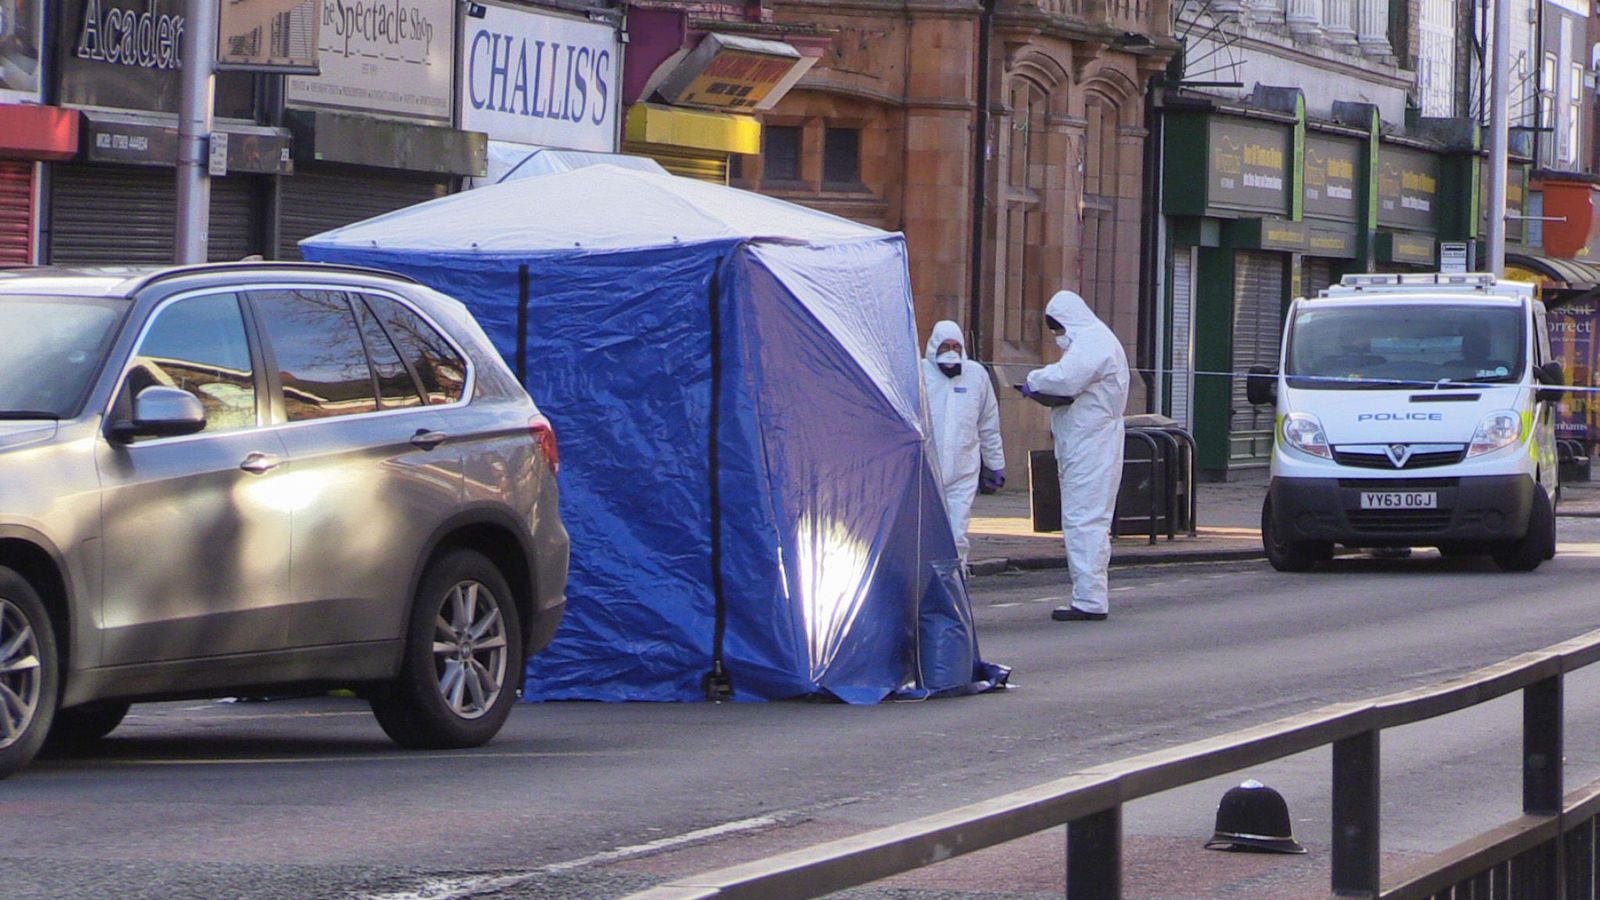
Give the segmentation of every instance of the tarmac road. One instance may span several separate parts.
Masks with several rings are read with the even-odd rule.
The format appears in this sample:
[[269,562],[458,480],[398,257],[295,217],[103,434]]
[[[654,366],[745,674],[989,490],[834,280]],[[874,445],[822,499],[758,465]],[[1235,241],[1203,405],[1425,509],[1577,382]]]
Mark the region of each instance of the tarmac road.
[[[502,736],[483,750],[458,753],[408,753],[390,746],[359,701],[334,698],[141,705],[107,741],[74,753],[52,753],[0,787],[0,897],[612,897],[671,877],[910,818],[1037,783],[1099,763],[1350,700],[1439,680],[1600,627],[1600,519],[1562,519],[1563,554],[1531,575],[1502,574],[1483,561],[1341,559],[1309,575],[1281,575],[1256,562],[1128,568],[1113,572],[1113,615],[1106,623],[1052,623],[1047,614],[1065,591],[1063,571],[976,578],[973,593],[986,657],[1016,667],[1016,689],[998,695],[861,708],[819,703],[639,705],[556,704],[520,706]],[[1127,814],[1129,897],[1298,896],[1326,891],[1326,752],[1130,805]],[[1519,707],[1513,698],[1467,716],[1384,735],[1384,842],[1390,864],[1436,849],[1515,814]],[[903,897],[1060,895],[1061,836],[1052,832],[857,893]],[[1310,854],[1292,859],[1201,852],[1222,789],[1248,774],[1284,790]],[[1569,679],[1568,787],[1600,776],[1600,674]]]

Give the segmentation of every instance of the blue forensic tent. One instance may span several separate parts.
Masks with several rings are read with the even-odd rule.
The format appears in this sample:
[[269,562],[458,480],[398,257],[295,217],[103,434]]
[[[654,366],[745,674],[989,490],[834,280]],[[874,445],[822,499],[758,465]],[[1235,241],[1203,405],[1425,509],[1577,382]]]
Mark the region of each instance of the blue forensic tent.
[[824,693],[851,702],[876,702],[896,692],[918,695],[984,690],[1004,680],[1006,670],[982,663],[925,427],[918,350],[903,237],[763,196],[692,180],[601,165],[454,194],[302,241],[307,259],[368,265],[402,272],[466,302],[556,426],[562,446],[562,513],[574,545],[566,616],[554,643],[528,665],[526,696],[533,699],[692,700],[730,681],[734,699],[766,700]]

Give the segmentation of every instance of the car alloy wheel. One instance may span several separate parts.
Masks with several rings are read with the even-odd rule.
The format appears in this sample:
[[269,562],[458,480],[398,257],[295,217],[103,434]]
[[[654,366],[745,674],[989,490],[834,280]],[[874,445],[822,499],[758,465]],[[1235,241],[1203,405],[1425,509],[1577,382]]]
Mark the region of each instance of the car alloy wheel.
[[488,587],[476,581],[463,581],[456,584],[443,598],[435,624],[433,650],[440,694],[452,712],[464,719],[475,719],[485,714],[494,704],[503,688],[508,664],[508,645],[504,621],[498,601]]
[[30,622],[19,606],[4,597],[0,597],[0,750],[9,747],[25,737],[37,713],[43,678],[38,639]]

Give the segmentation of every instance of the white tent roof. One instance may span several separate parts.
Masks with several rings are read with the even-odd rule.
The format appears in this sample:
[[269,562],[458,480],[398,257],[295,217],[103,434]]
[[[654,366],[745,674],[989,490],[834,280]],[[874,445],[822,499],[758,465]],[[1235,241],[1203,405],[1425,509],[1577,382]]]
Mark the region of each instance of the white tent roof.
[[565,249],[618,250],[755,238],[814,243],[832,243],[882,237],[883,231],[780,200],[745,191],[666,174],[635,171],[600,164],[536,178],[521,179],[440,198],[313,236],[301,243],[327,247],[447,252],[522,253]]
[[666,170],[656,161],[647,157],[616,153],[548,148],[491,140],[487,144],[487,176],[470,180],[473,187],[482,187],[523,178],[543,176],[589,166],[611,164],[624,168],[666,174]]

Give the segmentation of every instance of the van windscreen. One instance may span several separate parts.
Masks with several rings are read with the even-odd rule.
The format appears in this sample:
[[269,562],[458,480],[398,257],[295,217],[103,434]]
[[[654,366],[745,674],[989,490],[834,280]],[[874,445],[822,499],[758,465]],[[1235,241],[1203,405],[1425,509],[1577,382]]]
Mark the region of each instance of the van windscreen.
[[1458,384],[1513,383],[1520,380],[1525,364],[1524,312],[1519,308],[1439,304],[1396,304],[1392,305],[1301,309],[1290,325],[1285,372],[1288,386],[1305,389],[1410,389]]

